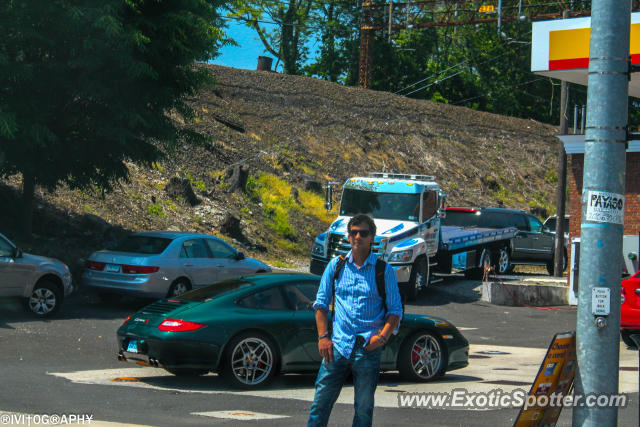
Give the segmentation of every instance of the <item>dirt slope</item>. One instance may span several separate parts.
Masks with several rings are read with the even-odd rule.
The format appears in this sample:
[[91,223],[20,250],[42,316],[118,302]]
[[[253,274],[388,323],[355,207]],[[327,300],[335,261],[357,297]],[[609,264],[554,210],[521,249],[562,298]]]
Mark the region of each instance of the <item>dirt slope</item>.
[[[71,191],[63,187],[52,194],[39,191],[34,225],[35,237],[31,242],[20,241],[16,236],[17,192],[20,186],[20,177],[10,178],[0,190],[3,226],[0,231],[15,239],[28,250],[61,258],[78,270],[85,256],[130,231],[164,229],[217,233],[236,244],[241,243],[219,231],[226,212],[241,218],[243,251],[278,265],[298,264],[305,261],[314,235],[325,227],[329,217],[319,214],[320,194],[314,199],[302,189],[310,178],[323,183],[327,180],[341,181],[350,176],[375,171],[390,171],[434,175],[448,195],[450,205],[502,205],[529,210],[533,205],[553,211],[556,178],[557,128],[533,121],[506,117],[438,103],[414,100],[386,93],[342,86],[311,78],[206,65],[216,78],[216,86],[189,100],[199,114],[192,126],[210,137],[210,143],[202,147],[184,147],[150,170],[130,163],[131,181],[118,186],[113,193]],[[175,176],[189,179],[200,202],[195,208],[166,194],[164,187]],[[250,193],[229,192],[225,170],[234,165],[247,165],[250,178]],[[300,192],[300,200],[287,200],[289,191]],[[261,176],[276,177],[284,181],[260,180]]]

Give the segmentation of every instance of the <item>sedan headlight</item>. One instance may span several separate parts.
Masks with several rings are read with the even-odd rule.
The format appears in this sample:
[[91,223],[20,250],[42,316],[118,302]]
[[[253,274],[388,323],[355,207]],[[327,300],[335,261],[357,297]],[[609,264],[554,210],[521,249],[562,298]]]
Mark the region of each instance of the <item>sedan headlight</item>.
[[392,252],[388,260],[388,262],[409,262],[412,260],[413,256],[413,249],[402,251],[396,252]]
[[312,254],[315,255],[324,256],[324,246],[320,244],[316,243],[313,247],[312,250]]

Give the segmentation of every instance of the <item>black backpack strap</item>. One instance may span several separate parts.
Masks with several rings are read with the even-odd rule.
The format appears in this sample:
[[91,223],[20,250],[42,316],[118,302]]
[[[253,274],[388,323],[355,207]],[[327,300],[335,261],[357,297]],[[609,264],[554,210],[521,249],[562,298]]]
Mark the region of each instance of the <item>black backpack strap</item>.
[[[332,284],[332,293],[331,316],[331,323],[335,315],[335,283],[338,279],[339,276],[345,265],[347,260],[344,255],[340,255],[335,267]],[[330,326],[329,329],[332,330],[332,326]]]
[[378,292],[383,302],[385,311],[385,315],[388,310],[386,300],[386,295],[385,272],[387,263],[381,259],[377,259],[375,266],[375,278]]

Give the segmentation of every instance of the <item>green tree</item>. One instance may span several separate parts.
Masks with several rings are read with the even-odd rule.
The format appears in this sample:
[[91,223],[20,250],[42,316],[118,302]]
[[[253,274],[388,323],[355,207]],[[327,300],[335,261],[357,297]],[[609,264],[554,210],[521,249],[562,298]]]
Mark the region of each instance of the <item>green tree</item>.
[[0,151],[3,162],[0,166],[0,177],[20,173],[23,180],[22,230],[27,237],[31,235],[33,198],[36,185],[52,190],[62,183],[78,188],[96,187],[109,190],[115,181],[128,178],[127,160],[149,164],[157,160],[177,142],[199,142],[202,137],[178,124],[176,118],[188,123],[194,114],[184,101],[184,96],[193,94],[211,79],[205,68],[195,66],[194,61],[205,61],[215,56],[225,38],[217,11],[219,0],[34,0],[28,1],[6,0],[0,8],[0,27],[4,31],[0,43]]
[[326,0],[318,3],[316,22],[321,22],[316,33],[319,42],[318,55],[311,63],[305,66],[303,70],[305,74],[334,82],[342,82],[346,84],[355,84],[358,80],[358,68],[360,39],[359,30],[361,15],[361,6],[349,0]]
[[316,4],[314,0],[234,0],[229,7],[229,16],[241,20],[249,27],[255,30],[266,50],[283,63],[285,73],[295,75],[300,73],[302,65],[306,60],[308,55],[308,49],[305,45],[313,28],[312,24],[316,9]]

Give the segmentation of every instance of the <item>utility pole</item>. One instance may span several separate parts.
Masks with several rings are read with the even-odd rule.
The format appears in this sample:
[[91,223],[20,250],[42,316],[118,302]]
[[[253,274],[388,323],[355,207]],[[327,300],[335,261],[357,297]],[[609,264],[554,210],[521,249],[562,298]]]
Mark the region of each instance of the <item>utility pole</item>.
[[[559,149],[558,172],[558,179],[556,199],[556,220],[554,248],[554,277],[562,277],[564,269],[564,255],[565,251],[564,244],[564,234],[565,230],[564,221],[565,214],[566,190],[567,156],[562,142],[559,142]],[[566,135],[568,131],[567,118],[568,92],[569,92],[568,84],[565,80],[561,80],[560,122],[560,135]],[[565,10],[563,13],[563,19],[567,19],[569,15],[569,11]]]
[[[584,173],[581,202],[582,208],[579,286],[577,317],[577,351],[578,373],[575,380],[575,393],[585,398],[590,394],[618,394],[619,364],[620,293],[622,239],[624,222],[624,207],[626,155],[626,131],[628,116],[628,84],[631,0],[592,0],[590,53],[588,77],[587,116],[585,135]],[[572,425],[600,427],[617,426],[617,407],[586,407],[575,406],[573,412]]]

